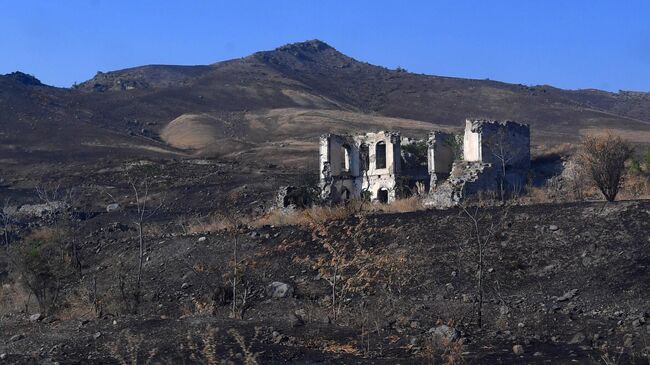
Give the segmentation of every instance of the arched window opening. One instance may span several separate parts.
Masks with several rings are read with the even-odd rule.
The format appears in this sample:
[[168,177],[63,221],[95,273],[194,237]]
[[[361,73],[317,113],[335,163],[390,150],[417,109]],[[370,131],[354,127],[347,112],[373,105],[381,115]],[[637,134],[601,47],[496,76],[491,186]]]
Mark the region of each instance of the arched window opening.
[[385,188],[380,188],[377,192],[377,199],[380,203],[384,204],[388,203],[388,190]]
[[342,171],[345,172],[349,172],[350,170],[351,163],[350,162],[351,150],[349,145],[345,144],[340,147],[342,148],[341,155],[343,156],[343,160],[341,166]]
[[375,168],[378,169],[386,168],[386,146],[385,142],[381,141],[383,142],[379,142],[376,144],[375,159]]

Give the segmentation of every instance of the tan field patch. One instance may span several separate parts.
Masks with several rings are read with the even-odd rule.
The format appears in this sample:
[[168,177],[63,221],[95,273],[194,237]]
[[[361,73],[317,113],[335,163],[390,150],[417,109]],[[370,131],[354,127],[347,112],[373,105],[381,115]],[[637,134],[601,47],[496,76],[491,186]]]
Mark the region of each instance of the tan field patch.
[[588,128],[580,129],[580,136],[595,135],[600,135],[610,133],[619,136],[624,139],[630,142],[637,143],[646,144],[650,144],[650,131],[640,130],[616,129],[609,129],[597,128]]
[[[194,151],[199,154],[226,157],[237,157],[287,165],[296,165],[315,161],[317,153],[318,136],[325,133],[353,133],[374,130],[400,130],[404,135],[424,137],[432,130],[454,130],[448,126],[406,119],[370,115],[348,111],[332,110],[319,110],[296,108],[284,108],[245,113],[243,120],[231,120],[209,114],[184,114],[170,122],[162,131],[161,136],[164,141],[173,147]],[[241,135],[243,139],[234,139],[231,135]]]

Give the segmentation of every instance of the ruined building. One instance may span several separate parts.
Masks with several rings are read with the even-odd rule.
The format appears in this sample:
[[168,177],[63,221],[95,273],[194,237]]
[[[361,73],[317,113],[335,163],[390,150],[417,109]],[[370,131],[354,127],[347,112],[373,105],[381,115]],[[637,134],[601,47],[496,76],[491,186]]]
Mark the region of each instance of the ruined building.
[[530,162],[530,133],[527,125],[509,121],[467,120],[463,137],[439,131],[431,132],[427,140],[415,140],[404,138],[397,132],[385,131],[354,136],[329,134],[321,136],[319,149],[321,198],[326,202],[339,203],[355,198],[362,198],[385,203],[412,194],[426,195],[425,203],[434,206],[449,206],[457,203],[467,196],[483,191],[488,191],[502,194],[523,189],[526,183]]

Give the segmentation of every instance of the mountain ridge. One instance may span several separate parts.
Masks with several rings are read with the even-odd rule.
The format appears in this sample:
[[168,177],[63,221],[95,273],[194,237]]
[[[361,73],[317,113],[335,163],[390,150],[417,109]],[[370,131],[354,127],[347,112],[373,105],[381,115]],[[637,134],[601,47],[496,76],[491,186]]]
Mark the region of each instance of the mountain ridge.
[[[465,118],[515,119],[531,124],[534,144],[551,144],[575,141],[583,134],[605,129],[617,130],[639,144],[650,143],[650,93],[636,92],[613,93],[596,89],[566,90],[547,85],[531,86],[494,81],[416,74],[369,64],[345,55],[323,41],[311,40],[281,46],[269,51],[259,51],[245,57],[204,65],[185,66],[169,65],[147,65],[100,73],[72,88],[56,88],[41,84],[37,78],[21,73],[0,76],[0,110],[6,111],[0,118],[0,127],[5,130],[0,139],[57,145],[64,150],[83,122],[85,141],[109,139],[101,144],[109,146],[119,138],[121,144],[153,144],[176,154],[177,149],[167,144],[161,133],[170,122],[176,121],[172,130],[187,136],[182,124],[194,126],[213,121],[219,125],[208,129],[230,128],[213,134],[237,143],[239,153],[242,146],[250,147],[252,143],[273,143],[289,140],[311,141],[317,132],[324,133],[334,127],[330,118],[341,111],[351,123],[349,132],[377,128],[390,128],[394,122],[425,134],[421,121],[437,127],[459,127]],[[328,110],[332,112],[317,113],[319,120],[308,120],[319,127],[306,134],[297,121],[305,121],[305,113],[299,110]],[[28,120],[27,125],[43,125],[44,120],[55,127],[57,138],[41,141],[40,130],[23,125]],[[287,120],[279,114],[283,109],[298,120]],[[200,152],[201,148],[186,147],[188,153]],[[267,121],[281,130],[267,129]],[[257,130],[271,130],[270,134],[260,135]],[[378,124],[361,123],[364,118]],[[210,141],[201,138],[203,146]],[[201,116],[198,122],[192,116]]]

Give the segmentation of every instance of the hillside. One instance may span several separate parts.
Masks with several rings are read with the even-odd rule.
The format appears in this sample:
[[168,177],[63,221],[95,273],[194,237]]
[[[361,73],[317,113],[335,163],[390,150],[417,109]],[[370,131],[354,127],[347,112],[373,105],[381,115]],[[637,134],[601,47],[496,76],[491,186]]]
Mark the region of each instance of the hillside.
[[[349,130],[397,128],[425,133],[422,122],[457,128],[469,116],[521,120],[531,124],[534,144],[574,141],[582,134],[604,129],[614,129],[634,142],[643,144],[650,142],[650,94],[627,92],[612,93],[596,90],[563,90],[548,86],[528,86],[491,81],[421,75],[392,70],[358,61],[339,52],[325,43],[315,40],[283,46],[271,51],[259,52],[243,58],[201,66],[175,66],[153,65],[102,73],[72,89],[61,89],[41,85],[38,80],[7,75],[0,78],[0,125],[3,132],[0,137],[5,152],[8,145],[42,144],[55,151],[63,151],[74,145],[91,154],[99,146],[107,146],[112,152],[155,147],[160,153],[183,154],[231,155],[233,151],[250,151],[249,156],[256,158],[265,157],[254,152],[298,140],[309,145],[308,150],[315,151],[314,136],[332,130],[333,114],[344,112],[350,118],[368,122],[349,126]],[[214,142],[202,136],[200,143],[194,145],[175,135],[185,136],[193,134],[194,123],[178,123],[178,117],[202,114],[204,123],[211,120]],[[297,116],[305,114],[288,112],[297,110],[318,111],[322,116],[307,135]],[[213,148],[225,135],[229,139],[226,148]],[[279,125],[274,121],[277,116],[293,121]],[[401,121],[414,121],[406,128]],[[34,125],[24,130],[25,121]]]
[[307,209],[278,209],[278,192],[316,192],[319,134],[395,129],[412,138],[436,130],[457,131],[466,117],[509,118],[531,123],[534,147],[578,141],[581,134],[613,129],[638,145],[650,145],[650,93],[575,90],[413,74],[360,62],[319,41],[308,41],[208,65],[186,66],[149,65],[102,73],[72,88],[49,87],[27,73],[17,72],[0,76],[0,363],[358,364],[593,363],[648,364],[650,323],[650,201],[647,163],[625,178],[617,202],[597,201],[601,194],[561,152],[535,156],[530,173],[533,184],[507,202],[478,193],[476,203],[443,210],[426,210],[419,195],[382,205],[358,200],[335,206],[317,205]]
[[[119,295],[122,280],[135,272],[138,245],[134,244],[135,227],[124,212],[101,213],[83,223],[83,233],[90,238],[78,247],[85,276],[69,278],[61,297],[68,303],[58,315],[32,321],[11,310],[23,307],[24,289],[15,284],[4,287],[16,294],[3,303],[3,329],[0,333],[0,350],[12,364],[44,359],[65,364],[84,362],[111,364],[122,358],[135,358],[134,362],[202,364],[215,358],[241,364],[242,355],[260,357],[248,364],[398,364],[466,363],[471,364],[594,364],[647,364],[647,330],[650,276],[647,232],[650,227],[650,202],[636,202],[558,204],[481,210],[481,227],[486,227],[491,218],[505,219],[506,224],[485,252],[486,271],[482,328],[476,326],[475,254],[472,250],[471,222],[460,209],[392,214],[363,214],[302,226],[267,226],[230,232],[222,231],[187,234],[175,223],[160,224],[147,233],[148,246],[144,268],[144,297],[137,314],[128,313],[128,301]],[[233,319],[227,290],[233,242],[237,242],[243,272],[240,289],[251,290],[240,319]],[[339,274],[339,307],[333,315],[329,276]],[[277,295],[265,288],[274,281],[289,286],[291,291]],[[340,270],[334,271],[331,244],[343,259]],[[95,286],[100,305],[94,309],[88,288]]]

